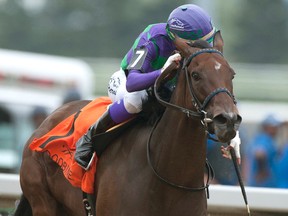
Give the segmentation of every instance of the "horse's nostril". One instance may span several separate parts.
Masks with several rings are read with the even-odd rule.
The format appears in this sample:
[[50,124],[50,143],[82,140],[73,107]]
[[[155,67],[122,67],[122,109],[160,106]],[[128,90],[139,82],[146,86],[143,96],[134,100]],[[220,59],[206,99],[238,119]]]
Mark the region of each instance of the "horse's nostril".
[[234,124],[235,131],[236,130],[238,130],[242,121],[242,117],[239,115],[237,115],[237,119]]
[[214,123],[219,124],[231,124],[240,125],[241,121],[242,121],[242,117],[239,115],[235,113],[223,113],[218,115],[213,118]]
[[219,116],[214,117],[213,121],[215,122],[213,123],[220,124],[226,124],[227,122],[227,118],[226,118],[221,114],[222,115],[217,115]]
[[237,115],[236,125],[237,124],[239,124],[240,125],[242,121],[242,117],[239,115]]

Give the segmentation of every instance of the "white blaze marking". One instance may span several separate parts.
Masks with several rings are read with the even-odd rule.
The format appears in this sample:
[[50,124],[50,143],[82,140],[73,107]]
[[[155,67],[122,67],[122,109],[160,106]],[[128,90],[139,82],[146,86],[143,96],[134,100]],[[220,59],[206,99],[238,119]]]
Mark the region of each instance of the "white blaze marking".
[[221,64],[220,63],[216,61],[215,65],[215,69],[218,70],[221,68]]

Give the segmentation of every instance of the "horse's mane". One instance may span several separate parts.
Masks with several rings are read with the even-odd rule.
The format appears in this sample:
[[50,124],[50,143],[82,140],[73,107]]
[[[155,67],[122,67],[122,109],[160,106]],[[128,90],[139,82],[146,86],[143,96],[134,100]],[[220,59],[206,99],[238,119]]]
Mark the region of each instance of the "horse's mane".
[[165,110],[165,106],[164,108],[160,103],[159,104],[154,94],[150,94],[147,102],[143,104],[143,108],[141,114],[140,112],[140,117],[146,122],[150,125],[154,125],[154,124],[157,120],[157,119],[161,117]]
[[198,40],[191,42],[191,41],[187,43],[189,46],[202,49],[209,48],[211,48],[210,44],[206,41],[204,40]]

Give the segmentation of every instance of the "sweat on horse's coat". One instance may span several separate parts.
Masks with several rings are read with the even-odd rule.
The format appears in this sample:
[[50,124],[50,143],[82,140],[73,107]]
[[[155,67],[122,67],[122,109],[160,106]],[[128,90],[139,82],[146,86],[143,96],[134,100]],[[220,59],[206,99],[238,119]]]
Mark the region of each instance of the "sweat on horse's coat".
[[75,151],[76,147],[75,145],[77,141],[83,134],[87,132],[88,128],[107,110],[107,106],[111,104],[111,100],[107,97],[102,97],[96,99],[92,101],[84,107],[78,112],[71,115],[62,121],[46,134],[39,138],[35,138],[32,142],[29,147],[30,149],[35,151],[48,153],[52,160],[56,162],[61,168],[65,177],[72,185],[76,187],[80,187],[84,192],[89,193],[94,193],[94,183],[96,168],[97,157],[96,155],[90,169],[86,171],[78,165],[74,158]]

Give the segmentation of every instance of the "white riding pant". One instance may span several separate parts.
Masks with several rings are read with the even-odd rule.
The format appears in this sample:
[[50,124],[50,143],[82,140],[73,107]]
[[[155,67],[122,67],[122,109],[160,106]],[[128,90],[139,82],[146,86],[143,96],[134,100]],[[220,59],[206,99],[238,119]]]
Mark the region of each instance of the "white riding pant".
[[108,95],[112,101],[113,102],[119,101],[123,99],[124,106],[127,112],[132,114],[141,112],[143,103],[147,101],[148,99],[148,94],[146,90],[137,91],[133,92],[128,92],[126,89],[126,81],[127,81],[125,73],[121,68],[120,70],[114,73],[111,77],[108,86]]

